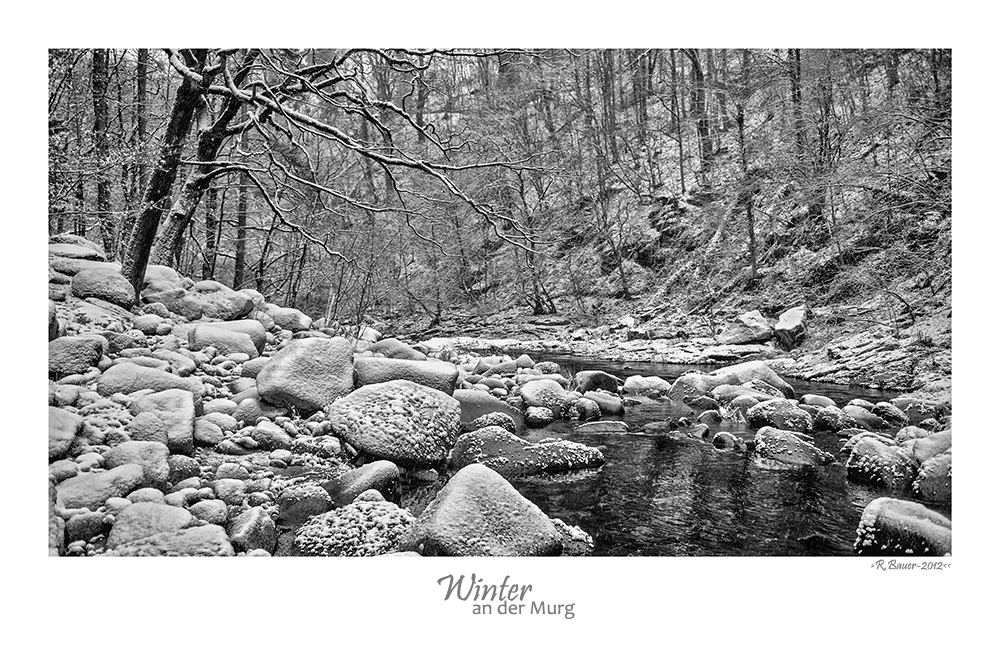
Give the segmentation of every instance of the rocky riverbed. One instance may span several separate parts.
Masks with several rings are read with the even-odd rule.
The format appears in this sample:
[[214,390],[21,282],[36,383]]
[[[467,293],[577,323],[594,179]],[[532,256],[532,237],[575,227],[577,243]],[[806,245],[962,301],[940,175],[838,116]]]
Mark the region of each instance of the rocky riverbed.
[[[865,353],[908,351],[904,345],[886,349],[879,336],[827,353],[842,368],[832,370],[781,348],[802,342],[805,309],[772,326],[752,315],[734,325],[727,344],[698,338],[679,342],[634,337],[601,345],[591,338],[540,341],[537,347],[522,340],[384,338],[375,327],[341,327],[268,302],[254,290],[235,291],[213,281],[195,282],[166,267],[149,266],[137,308],[132,288],[94,243],[64,234],[51,239],[49,297],[49,546],[51,555],[99,556],[170,555],[324,556],[435,555],[587,555],[594,539],[567,517],[549,516],[511,484],[524,477],[566,477],[600,470],[607,462],[600,447],[552,436],[528,441],[526,431],[569,420],[597,434],[629,431],[701,442],[722,453],[751,454],[756,468],[796,470],[845,467],[849,477],[886,491],[859,516],[856,553],[945,555],[950,552],[950,520],[938,510],[950,506],[951,424],[949,397],[905,396],[875,403],[857,399],[844,406],[814,395],[797,396],[781,374],[846,377],[871,368]],[[638,374],[623,379],[599,370],[568,372],[558,364],[531,358],[536,351],[579,350],[576,342],[616,360],[735,364],[666,379]],[[673,403],[689,413],[642,429],[628,428],[628,407],[654,401]],[[842,443],[836,455],[817,446],[816,435],[839,437]]]

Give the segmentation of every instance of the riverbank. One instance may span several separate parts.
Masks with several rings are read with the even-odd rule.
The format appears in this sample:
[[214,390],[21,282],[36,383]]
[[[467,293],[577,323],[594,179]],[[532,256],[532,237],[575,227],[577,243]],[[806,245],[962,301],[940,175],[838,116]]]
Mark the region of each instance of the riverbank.
[[810,326],[802,346],[786,351],[774,340],[763,343],[723,344],[711,337],[677,338],[634,338],[638,333],[627,318],[616,325],[574,329],[568,319],[550,316],[527,321],[518,329],[508,329],[513,335],[504,337],[476,337],[460,334],[449,338],[458,349],[483,354],[562,353],[624,363],[639,362],[716,366],[751,360],[765,360],[779,375],[810,381],[874,389],[899,390],[939,401],[951,401],[951,345],[950,312],[940,312],[914,328],[897,332],[878,327],[861,330],[847,328],[840,333],[820,320]]

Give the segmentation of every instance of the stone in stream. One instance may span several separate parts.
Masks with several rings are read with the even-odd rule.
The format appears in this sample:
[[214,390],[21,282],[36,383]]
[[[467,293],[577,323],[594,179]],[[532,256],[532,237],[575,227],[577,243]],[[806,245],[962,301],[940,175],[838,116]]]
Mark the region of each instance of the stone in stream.
[[865,428],[873,431],[886,430],[890,429],[890,425],[883,419],[877,415],[859,406],[853,405],[848,405],[843,408],[843,412],[852,418],[858,423]]
[[310,317],[297,309],[291,308],[280,307],[271,303],[267,303],[264,308],[264,313],[270,317],[281,329],[293,332],[305,331],[310,329],[313,321]]
[[194,428],[195,408],[193,396],[188,390],[170,389],[160,392],[156,392],[140,397],[128,408],[134,419],[128,430],[132,439],[158,440],[166,444],[172,454],[192,455],[194,451]]
[[574,405],[579,421],[586,421],[592,419],[599,419],[602,414],[600,406],[597,401],[586,397],[581,397],[574,402]]
[[55,303],[51,300],[48,301],[48,340],[51,341],[59,337],[59,321],[57,316]]
[[50,462],[62,459],[67,456],[75,438],[82,430],[84,421],[83,417],[63,409],[50,406],[48,416],[49,424],[48,441]]
[[275,405],[290,406],[302,411],[322,410],[337,399],[351,392],[354,386],[353,367],[353,350],[349,342],[342,338],[326,339],[308,338],[295,341],[273,355],[257,376],[257,389],[261,398]]
[[723,419],[719,410],[712,409],[703,411],[697,418],[697,422],[711,425],[717,425],[722,423]]
[[354,361],[354,384],[359,388],[367,385],[401,379],[411,381],[443,392],[449,395],[453,394],[458,376],[458,370],[452,363],[436,360],[426,360],[418,361],[402,359],[358,356]]
[[736,398],[742,396],[748,396],[754,398],[757,402],[761,402],[779,398],[742,385],[736,385],[724,384],[713,388],[709,395],[723,405],[728,405]]
[[256,379],[260,372],[270,359],[270,357],[258,357],[243,363],[242,367],[241,376]]
[[950,450],[927,459],[920,466],[912,486],[914,492],[921,498],[933,503],[951,505],[952,469],[952,454]]
[[563,547],[561,534],[550,519],[534,504],[525,498],[497,472],[481,464],[469,464],[454,474],[416,521],[399,545],[399,551],[411,550],[427,556],[557,556],[561,554]]
[[[191,328],[188,333],[188,348],[194,352],[209,347],[215,347],[221,354],[244,353],[253,358],[258,357],[259,351],[253,339],[249,334],[229,329],[217,327],[207,324],[201,324]],[[263,334],[263,327],[255,321],[244,321],[258,326]]]
[[655,376],[648,377],[636,375],[632,375],[626,378],[622,389],[624,393],[632,395],[653,392],[657,392],[661,394],[665,394],[669,392],[671,386],[669,382],[659,377]]
[[854,546],[856,554],[864,556],[945,556],[951,554],[952,530],[951,521],[944,516],[916,502],[885,497],[881,497],[870,502],[863,512],[857,530],[857,536]]
[[501,412],[492,412],[481,416],[472,421],[469,425],[470,430],[476,430],[488,427],[495,426],[502,428],[513,434],[517,434],[517,426],[513,418],[508,414]]
[[788,399],[772,399],[757,404],[748,410],[746,418],[751,429],[767,426],[783,430],[806,433],[812,432],[813,426],[812,417],[806,412],[798,408],[797,404]]
[[147,335],[155,335],[157,328],[167,320],[156,314],[144,314],[135,317],[133,321],[133,327]]
[[575,428],[575,432],[606,433],[622,433],[629,432],[630,428],[628,424],[622,421],[608,420],[606,421],[596,421],[583,423]]
[[101,396],[108,397],[116,393],[130,394],[142,390],[150,389],[157,392],[174,389],[182,389],[191,392],[199,402],[204,390],[204,386],[200,379],[194,377],[184,378],[161,369],[142,366],[134,362],[129,361],[116,364],[105,371],[97,381],[97,391]]
[[280,492],[276,500],[279,508],[279,521],[283,524],[289,526],[298,526],[312,517],[327,512],[333,506],[330,494],[322,487],[316,484],[306,483],[289,486]]
[[918,398],[905,396],[892,399],[891,403],[906,414],[911,425],[917,425],[923,421],[929,419],[939,419],[949,412],[949,404]]
[[869,437],[888,446],[894,446],[896,445],[892,438],[867,431],[861,431],[847,439],[839,452],[841,456],[849,457],[857,443],[863,439]]
[[486,428],[462,435],[458,440],[451,454],[450,467],[457,470],[474,463],[481,463],[505,476],[534,474],[545,472],[556,472],[601,466],[605,461],[600,450],[574,442],[563,440],[556,440],[531,443],[500,428]]
[[818,466],[834,461],[834,457],[801,438],[794,433],[770,427],[764,427],[757,431],[754,437],[754,445],[759,464],[766,467],[785,467]]
[[73,374],[83,374],[99,363],[107,348],[108,343],[103,337],[95,335],[80,335],[76,336],[65,336],[51,340],[48,344],[48,373],[57,380],[63,376]]
[[800,397],[799,402],[803,404],[814,406],[821,409],[830,406],[836,407],[836,403],[828,397],[820,395],[806,394]]
[[576,384],[576,391],[583,393],[595,390],[602,390],[613,393],[617,392],[620,382],[618,378],[608,373],[598,370],[584,370],[576,373],[574,377]]
[[143,291],[143,299],[150,302],[161,302],[172,312],[182,315],[192,321],[203,317],[208,318],[220,319],[225,321],[243,318],[253,310],[253,301],[246,295],[236,291],[221,283],[209,279],[192,284],[188,289],[172,289],[156,293],[148,288]]
[[471,390],[461,389],[455,391],[452,396],[460,403],[461,415],[461,422],[464,427],[469,427],[478,418],[491,413],[500,412],[510,416],[516,424],[517,434],[524,434],[526,426],[522,411],[486,392]]
[[542,427],[553,422],[555,418],[553,412],[550,408],[537,406],[528,406],[524,413],[526,423],[529,427],[536,428]]
[[395,338],[385,338],[373,344],[370,349],[373,353],[382,355],[387,358],[421,361],[428,359],[425,355],[406,344]]
[[759,380],[779,390],[785,397],[794,398],[794,389],[786,382],[764,361],[750,361],[716,369],[708,375],[719,380],[719,384],[725,384],[738,385],[752,381]]
[[528,407],[541,407],[551,410],[553,418],[562,418],[568,410],[572,403],[567,393],[560,384],[552,380],[544,379],[524,383],[520,388],[520,396]]
[[128,441],[117,445],[104,454],[104,468],[113,468],[126,464],[137,464],[143,468],[144,478],[143,486],[164,490],[169,480],[170,468],[168,461],[169,452],[166,445],[158,442],[138,441]]
[[[750,381],[758,380],[777,389],[786,397],[794,397],[794,389],[772,370],[764,361],[751,361],[720,368],[708,374],[697,371],[689,371],[677,378],[672,387],[669,395],[671,399],[680,402],[686,397],[708,395],[721,385],[739,386]],[[758,395],[763,394],[757,390]]]
[[891,428],[901,428],[909,424],[908,416],[900,409],[888,402],[879,402],[873,408],[872,413],[884,420]]
[[888,445],[872,437],[863,437],[854,446],[846,463],[848,478],[868,482],[891,489],[901,489],[909,487],[916,475],[917,463],[903,448],[893,445]]
[[716,433],[712,440],[713,446],[718,450],[742,452],[746,450],[746,444],[743,439],[725,431]]
[[819,432],[823,431],[835,433],[851,429],[864,429],[863,425],[852,417],[841,410],[834,405],[830,405],[819,410],[813,420],[813,427],[815,431]]
[[508,377],[516,375],[521,366],[514,360],[508,360],[491,367],[481,375],[485,377]]
[[72,295],[81,299],[96,298],[126,308],[133,306],[135,299],[135,292],[133,287],[119,271],[111,267],[99,268],[94,267],[82,270],[73,276],[71,287]]
[[400,541],[415,520],[410,513],[396,505],[373,496],[372,499],[359,499],[350,504],[314,517],[301,526],[295,533],[294,545],[299,554],[310,556],[378,556],[397,550]]
[[55,256],[98,261],[106,261],[106,255],[97,245],[80,236],[69,234],[63,234],[59,236],[54,236],[49,240],[48,253]]
[[319,434],[333,434],[360,450],[377,457],[406,465],[433,466],[443,462],[457,439],[461,423],[461,411],[459,403],[453,398],[437,390],[404,380],[397,380],[362,387],[336,401],[326,409],[330,425]]
[[363,465],[347,472],[335,479],[321,485],[328,492],[333,506],[338,507],[346,505],[354,501],[357,496],[368,490],[374,490],[379,492],[383,498],[394,503],[399,503],[401,498],[400,472],[398,468],[393,462],[385,460],[377,460]]
[[126,543],[106,553],[109,556],[152,557],[175,556],[233,556],[235,553],[223,527],[212,524],[162,533]]
[[248,509],[233,519],[229,524],[227,532],[232,545],[237,552],[244,552],[256,549],[262,549],[270,553],[274,551],[277,541],[277,532],[274,522],[265,510],[259,505]]
[[806,332],[806,327],[805,322],[807,315],[807,308],[803,305],[787,310],[781,314],[777,323],[774,328],[774,334],[781,345],[787,349],[791,349],[799,344],[805,338]]
[[733,345],[757,343],[761,343],[771,338],[773,331],[771,326],[758,310],[753,310],[739,315],[736,322],[728,326],[717,338],[719,344],[726,345]]
[[952,430],[947,430],[931,434],[927,437],[914,440],[909,449],[911,453],[918,463],[922,463],[930,459],[951,449],[952,445]]
[[130,493],[142,487],[145,480],[145,474],[142,467],[136,464],[127,464],[109,470],[96,473],[82,473],[61,482],[57,485],[57,504],[68,509],[85,508],[95,510],[104,504],[109,498],[116,497],[124,498]]
[[189,527],[195,522],[195,518],[188,510],[174,506],[163,504],[143,502],[131,504],[118,514],[107,539],[107,549],[113,549],[127,543],[161,533],[169,532]]
[[595,391],[588,391],[582,397],[592,400],[596,402],[600,408],[602,417],[607,416],[619,416],[625,414],[625,408],[622,399],[616,395],[600,390]]
[[193,477],[198,476],[200,472],[200,466],[197,460],[191,457],[183,455],[169,455],[167,459],[169,468],[169,481],[174,482],[178,482]]

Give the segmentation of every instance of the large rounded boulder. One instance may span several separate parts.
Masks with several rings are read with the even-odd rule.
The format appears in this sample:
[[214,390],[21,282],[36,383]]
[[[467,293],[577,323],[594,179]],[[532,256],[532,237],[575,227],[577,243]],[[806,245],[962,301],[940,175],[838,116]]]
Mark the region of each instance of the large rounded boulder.
[[347,505],[311,518],[296,531],[294,544],[299,554],[311,556],[376,556],[395,551],[400,541],[414,521],[413,516],[407,511],[392,503],[374,497],[369,500],[357,500]]
[[856,553],[865,556],[943,556],[951,554],[952,530],[951,521],[946,517],[915,502],[884,497],[871,501],[863,512],[857,530],[857,537],[854,547]]
[[411,381],[443,392],[449,395],[453,394],[458,375],[458,369],[454,364],[443,361],[424,360],[420,361],[378,357],[357,357],[354,362],[354,377],[356,387],[402,379]]
[[49,375],[57,378],[64,375],[85,373],[98,364],[107,349],[108,343],[103,337],[95,335],[79,335],[77,336],[63,336],[50,341],[48,345]]
[[76,437],[83,428],[84,418],[65,409],[49,406],[49,462],[66,457]]
[[778,389],[785,397],[794,398],[794,389],[786,382],[764,361],[750,361],[721,368],[711,372],[710,376],[717,380],[719,384],[740,385],[755,380],[759,380]]
[[370,350],[374,353],[390,358],[421,361],[427,358],[424,354],[414,349],[396,338],[386,338],[378,341],[371,345]]
[[399,549],[415,551],[425,556],[555,556],[562,554],[563,546],[561,534],[550,519],[534,504],[520,494],[502,475],[482,464],[469,464],[456,473],[423,512],[400,543]]
[[595,390],[604,390],[612,393],[617,392],[620,382],[618,378],[608,373],[598,370],[583,370],[575,374],[576,390],[582,393]]
[[173,389],[186,389],[199,401],[204,391],[204,386],[201,380],[196,377],[184,378],[165,370],[146,366],[133,362],[125,362],[114,365],[105,371],[97,381],[97,391],[101,396],[108,397],[116,393],[130,394],[141,390],[150,389],[158,392]]
[[349,341],[342,338],[325,339],[317,338],[306,338],[294,341],[278,352],[266,363],[257,376],[257,387],[260,397],[276,405],[290,406],[302,411],[322,410],[337,399],[351,392],[354,386],[353,369],[353,350]]
[[834,457],[792,432],[777,429],[770,427],[764,427],[757,432],[754,438],[755,449],[759,464],[766,467],[776,467],[780,468],[789,467],[818,466],[832,462]]
[[[237,330],[218,327],[210,324],[201,324],[190,328],[188,335],[188,348],[193,351],[198,351],[210,347],[216,348],[220,354],[226,355],[236,353],[244,353],[253,358],[259,357],[260,349],[249,334]],[[263,339],[263,327],[258,321],[238,321],[249,323],[260,328],[261,339]]]
[[866,436],[856,442],[846,463],[848,476],[853,479],[867,482],[891,489],[903,489],[911,484],[917,473],[917,462],[901,447],[884,443],[873,437]]
[[771,399],[757,404],[747,411],[747,421],[751,428],[758,428],[769,426],[782,430],[797,432],[808,433],[812,431],[813,425],[812,417],[805,411],[799,408],[795,402],[787,399]]
[[527,406],[547,408],[552,411],[555,418],[561,418],[572,407],[572,402],[564,388],[558,382],[548,379],[525,382],[520,388],[520,395]]
[[326,409],[330,424],[328,431],[363,452],[403,465],[432,466],[445,461],[459,434],[461,423],[460,405],[456,400],[440,391],[404,379],[364,386],[336,401]]
[[135,302],[135,292],[133,287],[121,273],[113,268],[95,268],[83,269],[73,277],[71,284],[72,295],[82,299],[93,297],[129,309]]
[[465,389],[460,389],[453,392],[453,396],[461,405],[461,422],[464,427],[471,427],[475,420],[485,415],[498,412],[506,414],[513,419],[517,433],[523,434],[526,428],[524,416],[520,410],[484,391]]

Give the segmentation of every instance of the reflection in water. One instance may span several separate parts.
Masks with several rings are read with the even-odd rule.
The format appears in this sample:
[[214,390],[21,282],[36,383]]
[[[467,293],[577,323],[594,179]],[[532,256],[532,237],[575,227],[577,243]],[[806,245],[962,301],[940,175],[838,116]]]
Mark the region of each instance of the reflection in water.
[[597,436],[587,433],[568,432],[566,438],[590,445],[601,445],[608,463],[592,474],[512,480],[515,487],[548,514],[584,528],[596,540],[594,555],[850,555],[858,519],[865,504],[882,493],[866,488],[860,499],[846,490],[845,471],[841,465],[802,470],[770,470],[756,467],[749,455],[715,450],[709,443],[692,439],[677,440],[632,434]]
[[[685,407],[650,401],[628,408],[625,418],[633,432],[628,434],[596,434],[576,431],[576,422],[562,421],[528,433],[526,438],[534,442],[546,437],[559,437],[602,448],[607,463],[597,472],[511,480],[514,486],[549,515],[582,527],[595,539],[595,555],[683,555],[706,556],[735,555],[851,555],[858,520],[865,505],[886,491],[847,482],[843,463],[798,470],[770,470],[754,465],[752,453],[720,452],[708,441],[641,434],[643,424],[697,414]],[[584,369],[601,369],[622,377],[632,374],[658,375],[672,380],[693,366],[633,363],[628,371],[611,362],[555,355],[538,355],[535,360],[556,360],[570,373]],[[874,402],[891,399],[895,393],[790,380],[798,394],[813,393],[831,397],[841,405],[858,396]],[[837,454],[841,441],[832,434],[817,434],[814,441],[822,449]],[[726,423],[725,429],[747,438],[753,435],[747,428]]]

